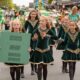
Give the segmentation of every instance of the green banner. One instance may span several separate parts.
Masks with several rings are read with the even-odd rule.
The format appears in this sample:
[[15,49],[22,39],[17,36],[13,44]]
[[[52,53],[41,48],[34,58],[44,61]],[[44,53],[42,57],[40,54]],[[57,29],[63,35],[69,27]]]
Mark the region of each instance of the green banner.
[[0,61],[3,62],[8,63],[12,63],[27,64],[29,61],[29,54],[28,50],[30,46],[30,39],[31,35],[26,33],[18,33],[10,32],[6,31],[8,32],[1,32],[0,39],[0,46],[1,44],[0,49]]

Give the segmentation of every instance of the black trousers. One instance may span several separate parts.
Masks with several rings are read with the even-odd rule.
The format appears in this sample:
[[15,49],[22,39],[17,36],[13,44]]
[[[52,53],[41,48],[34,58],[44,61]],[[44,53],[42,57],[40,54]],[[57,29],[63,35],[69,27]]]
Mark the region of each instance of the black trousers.
[[74,80],[75,71],[76,67],[76,62],[69,62],[69,74],[70,80]]
[[20,80],[20,67],[10,67],[10,73],[12,80]]
[[38,80],[42,80],[42,74],[43,76],[43,80],[47,80],[47,73],[48,73],[47,69],[47,65],[45,64],[38,64],[38,73],[37,71]]

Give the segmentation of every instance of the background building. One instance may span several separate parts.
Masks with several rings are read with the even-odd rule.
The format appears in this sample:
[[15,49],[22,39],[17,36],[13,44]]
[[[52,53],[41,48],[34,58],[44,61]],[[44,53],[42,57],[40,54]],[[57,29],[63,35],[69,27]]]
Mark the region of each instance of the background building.
[[[42,4],[43,6],[47,6],[48,4],[48,0],[42,0]],[[34,0],[34,4],[36,8],[37,8],[39,4],[39,0]]]

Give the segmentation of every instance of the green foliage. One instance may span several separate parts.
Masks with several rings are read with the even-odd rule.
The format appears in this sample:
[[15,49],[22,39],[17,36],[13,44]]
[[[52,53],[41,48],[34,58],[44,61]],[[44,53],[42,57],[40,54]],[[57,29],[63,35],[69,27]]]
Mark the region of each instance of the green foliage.
[[3,7],[10,8],[10,9],[14,7],[13,2],[12,0],[0,0],[0,7]]
[[48,3],[51,4],[53,0],[48,0]]

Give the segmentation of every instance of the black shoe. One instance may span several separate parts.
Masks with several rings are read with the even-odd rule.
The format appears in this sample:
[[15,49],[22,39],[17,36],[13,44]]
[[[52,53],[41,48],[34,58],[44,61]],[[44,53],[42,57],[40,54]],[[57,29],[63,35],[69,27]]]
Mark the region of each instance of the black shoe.
[[33,71],[32,70],[31,75],[35,75],[35,72]]
[[65,69],[65,73],[69,73],[68,69]]
[[50,65],[54,65],[52,62]]
[[65,71],[66,70],[62,69],[62,73],[65,73]]
[[49,64],[53,66],[55,64],[52,62]]
[[63,68],[62,73],[68,73],[70,72],[66,69],[64,69]]
[[11,79],[14,80],[16,79]]
[[39,73],[38,72],[36,68],[35,73]]
[[24,78],[25,77],[24,74],[21,74],[21,78]]

